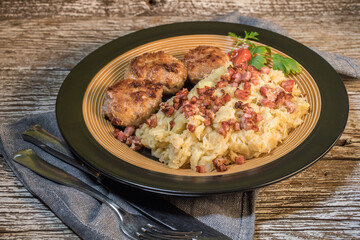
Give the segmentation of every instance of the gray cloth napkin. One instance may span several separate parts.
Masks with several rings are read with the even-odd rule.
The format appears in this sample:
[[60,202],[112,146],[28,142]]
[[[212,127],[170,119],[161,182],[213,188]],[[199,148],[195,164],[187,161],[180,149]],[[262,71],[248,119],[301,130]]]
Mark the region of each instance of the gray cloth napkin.
[[[126,239],[119,228],[117,216],[105,205],[100,203],[93,198],[83,193],[71,188],[57,184],[41,177],[30,170],[18,164],[11,159],[14,153],[21,149],[32,148],[44,159],[78,178],[101,191],[125,209],[132,213],[139,214],[117,195],[113,192],[108,192],[85,174],[69,165],[62,162],[33,145],[22,140],[21,133],[26,130],[29,126],[36,124],[40,124],[50,132],[61,138],[61,135],[58,129],[54,112],[49,112],[30,116],[10,124],[4,124],[0,126],[0,147],[3,155],[7,163],[27,189],[42,201],[68,226],[83,239]],[[216,229],[234,239],[252,239],[254,232],[254,225],[255,217],[254,212],[256,196],[255,191],[237,193],[202,197],[184,197],[166,196],[166,199],[186,212],[194,216],[206,224]]]
[[[360,66],[358,62],[353,59],[340,55],[328,52],[320,51],[314,48],[310,47],[310,48],[324,58],[339,74],[353,78],[360,78]],[[257,27],[272,31],[286,36],[290,36],[283,28],[276,24],[272,22],[256,18],[242,16],[240,13],[235,12],[230,14],[218,17],[214,19],[215,21],[239,23],[243,24]]]

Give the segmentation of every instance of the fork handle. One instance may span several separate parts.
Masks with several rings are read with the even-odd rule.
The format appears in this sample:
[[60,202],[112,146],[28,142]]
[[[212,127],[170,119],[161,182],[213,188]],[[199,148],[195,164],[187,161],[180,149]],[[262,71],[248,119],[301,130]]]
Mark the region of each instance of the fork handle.
[[122,222],[123,216],[126,212],[112,200],[102,193],[94,188],[68,173],[50,164],[45,161],[40,157],[31,149],[25,149],[17,152],[13,157],[15,161],[28,168],[40,175],[48,179],[60,184],[72,187],[89,195],[93,197],[101,202],[106,204],[114,210]]

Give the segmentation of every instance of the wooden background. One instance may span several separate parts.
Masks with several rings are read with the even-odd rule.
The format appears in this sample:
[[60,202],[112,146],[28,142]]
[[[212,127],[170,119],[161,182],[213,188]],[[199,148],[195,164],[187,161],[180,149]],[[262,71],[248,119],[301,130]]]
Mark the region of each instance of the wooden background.
[[[127,33],[152,26],[174,22],[196,20],[206,20],[235,11],[241,12],[245,16],[260,17],[278,24],[288,31],[291,37],[309,46],[351,57],[360,62],[360,2],[356,0],[339,0],[333,1],[311,0],[296,1],[284,0],[208,0],[158,0],[136,1],[112,0],[40,0],[0,0],[0,122],[9,122],[31,113],[53,110],[57,94],[62,82],[69,72],[81,59],[100,46]],[[350,102],[350,114],[346,130],[337,144],[324,158],[308,169],[289,179],[261,189],[257,203],[255,239],[360,239],[360,231],[360,79],[352,79],[341,76],[348,91]],[[0,156],[0,239],[7,239],[77,239],[76,235],[65,225],[44,205],[30,194],[16,178]]]

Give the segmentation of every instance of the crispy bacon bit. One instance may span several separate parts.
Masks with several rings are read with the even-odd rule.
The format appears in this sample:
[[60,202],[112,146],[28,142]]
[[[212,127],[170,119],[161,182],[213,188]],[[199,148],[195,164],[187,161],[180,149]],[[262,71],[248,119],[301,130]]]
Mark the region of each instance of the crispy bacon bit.
[[216,159],[212,159],[214,160],[212,161],[215,168],[218,172],[222,172],[227,170],[227,168],[225,164],[227,160],[226,158],[214,158]]
[[234,81],[235,82],[240,83],[242,77],[242,73],[240,71],[236,71],[232,76],[232,78]]
[[235,122],[233,127],[235,131],[240,131],[241,129],[240,124],[241,123],[237,122],[236,123]]
[[126,140],[128,136],[126,136],[124,132],[118,129],[115,129],[113,133],[113,136],[121,142],[125,143]]
[[267,74],[270,72],[270,68],[266,66],[262,67],[260,71],[262,72],[260,73]]
[[174,127],[175,123],[174,121],[170,121],[169,123],[170,127],[170,130]]
[[150,127],[156,127],[157,125],[157,115],[155,114],[153,114],[150,118],[145,121],[146,124]]
[[225,139],[227,133],[224,129],[223,127],[219,127],[217,130],[218,133],[224,136]]
[[230,82],[230,87],[236,87],[236,89],[239,85],[240,84],[236,82],[232,82],[231,84]]
[[226,81],[220,81],[216,83],[216,87],[219,88],[223,88],[227,86],[228,84],[228,82]]
[[290,93],[288,93],[285,95],[285,99],[288,101],[290,101],[293,97],[294,96]]
[[242,105],[242,101],[237,101],[234,106],[236,110],[237,109],[240,109]]
[[270,99],[264,98],[260,100],[261,105],[262,105],[266,107],[268,107],[272,109],[273,108],[275,108],[275,104],[274,102],[269,100]]
[[214,105],[212,109],[212,110],[215,114],[221,107],[222,106]]
[[244,109],[244,113],[241,117],[240,122],[240,128],[246,130],[253,130],[256,132],[259,130],[256,124],[258,122],[262,120],[263,119],[261,115],[257,114],[252,108],[248,107],[249,108]]
[[235,71],[231,66],[229,67],[228,68],[228,72],[221,76],[221,79],[225,81],[230,81],[232,76],[235,72]]
[[195,127],[195,126],[191,124],[187,124],[187,127],[190,132],[194,132],[196,128]]
[[239,165],[241,165],[245,163],[245,159],[244,156],[240,155],[236,157],[235,158],[235,163]]
[[196,167],[196,172],[203,173],[207,172],[205,170],[205,165],[199,165],[197,166]]
[[224,95],[221,100],[222,100],[223,105],[224,104],[230,101],[231,99],[231,97],[228,93]]
[[212,101],[214,101],[214,105],[219,106],[223,105],[222,104],[222,99],[217,97],[216,96],[215,100]]
[[251,72],[247,71],[245,71],[241,76],[241,80],[245,82],[249,81],[250,80],[252,76]]
[[231,126],[233,127],[234,125],[237,121],[234,119],[229,119],[228,122],[230,125]]
[[170,117],[175,111],[174,107],[168,106],[170,105],[166,102],[160,104],[160,108],[164,114],[168,117]]
[[193,96],[190,100],[191,105],[192,104],[195,104],[197,102],[198,98],[195,96]]
[[141,139],[135,136],[131,136],[127,138],[126,143],[126,144],[130,146],[131,149],[136,151],[141,149],[142,148]]
[[188,89],[184,88],[182,90],[177,93],[176,94],[177,97],[181,99],[186,99],[189,92]]
[[212,121],[215,117],[215,113],[213,111],[207,110],[206,111],[206,116],[209,117]]
[[126,137],[128,137],[134,134],[135,132],[135,127],[133,126],[128,126],[124,129],[124,133]]
[[283,91],[278,94],[276,99],[275,102],[277,105],[282,105],[285,101],[285,92]]
[[225,130],[223,131],[229,132],[230,130],[230,123],[228,121],[224,121],[222,123],[221,121],[222,128]]
[[293,87],[295,83],[295,81],[293,80],[288,80],[281,82],[281,85],[282,89],[283,87],[286,92],[290,92],[291,93],[293,89]]
[[235,97],[238,99],[243,100],[247,100],[249,97],[249,93],[246,91],[240,89],[236,89],[234,93]]
[[295,111],[296,107],[294,103],[290,101],[285,101],[285,102],[284,104],[288,112],[293,113]]
[[268,99],[270,101],[274,102],[276,99],[277,94],[277,90],[275,90],[271,87],[267,85],[266,85],[260,88],[260,94],[264,97]]
[[211,119],[207,116],[206,116],[204,121],[204,125],[206,126],[210,126],[211,124]]
[[244,85],[244,91],[248,92],[249,94],[251,89],[251,84],[247,82],[245,82]]

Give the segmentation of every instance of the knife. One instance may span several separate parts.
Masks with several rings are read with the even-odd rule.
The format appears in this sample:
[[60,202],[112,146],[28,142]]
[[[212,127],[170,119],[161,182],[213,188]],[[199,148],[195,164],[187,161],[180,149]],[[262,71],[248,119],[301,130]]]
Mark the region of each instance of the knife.
[[[144,215],[173,230],[192,231],[196,228],[198,230],[203,232],[204,236],[216,236],[216,239],[230,239],[230,238],[205,224],[171,204],[157,194],[130,187],[115,181],[90,168],[80,161],[76,159],[69,149],[65,142],[48,132],[38,124],[31,126],[22,134],[23,139],[34,144],[52,155],[77,168],[85,172],[96,179],[100,184],[116,193],[124,199],[128,203]],[[35,168],[31,170],[37,172]]]

